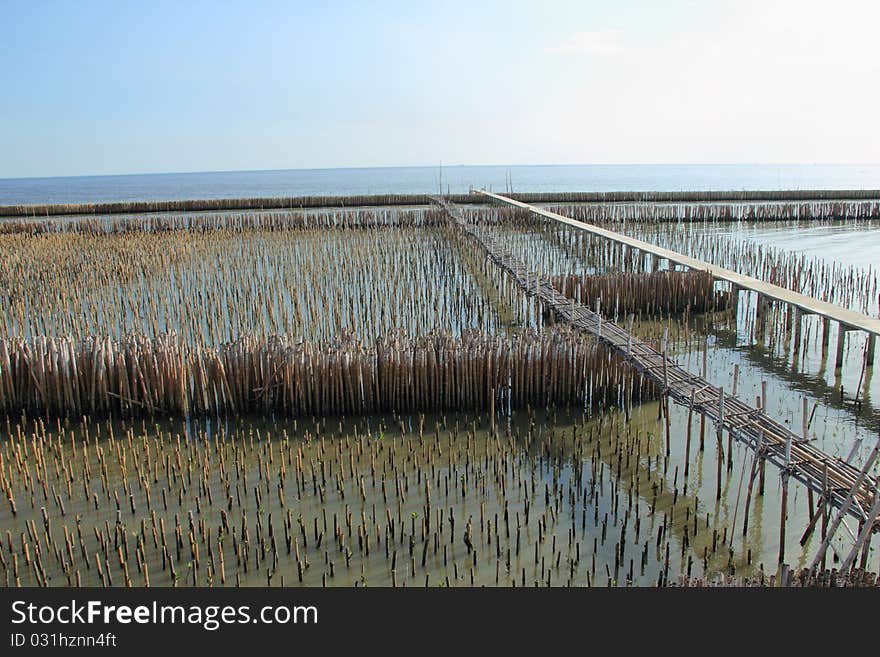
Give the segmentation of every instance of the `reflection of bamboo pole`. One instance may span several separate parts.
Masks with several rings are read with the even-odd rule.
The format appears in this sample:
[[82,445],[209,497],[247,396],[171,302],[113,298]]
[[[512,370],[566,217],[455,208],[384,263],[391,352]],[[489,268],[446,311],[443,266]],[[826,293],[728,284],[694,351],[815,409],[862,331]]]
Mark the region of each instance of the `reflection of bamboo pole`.
[[790,469],[792,438],[790,434],[786,441],[785,454],[784,458],[785,464],[782,473],[782,488],[781,501],[780,524],[779,547],[779,556],[778,561],[780,564],[784,563],[785,555],[787,509],[788,497],[788,489],[790,473]]
[[753,487],[757,472],[757,465],[759,461],[763,461],[764,437],[762,432],[758,440],[752,461],[747,489],[747,495],[744,510],[744,515],[742,535],[745,537],[748,531],[750,506],[753,495]]
[[722,386],[719,390],[719,399],[718,420],[716,426],[716,445],[717,449],[716,454],[717,467],[716,478],[716,501],[721,500],[722,484],[722,465],[724,460],[723,449],[724,400],[724,390]]
[[854,398],[854,403],[858,405],[863,381],[865,376],[866,370],[869,365],[868,359],[869,353],[870,339],[874,337],[872,333],[869,336],[869,342],[866,342],[866,346],[863,355],[863,361]]
[[695,391],[692,387],[690,394],[690,399],[689,403],[687,424],[684,471],[685,483],[684,489],[687,490],[687,480],[689,472],[692,428],[693,416],[693,411],[695,395]]

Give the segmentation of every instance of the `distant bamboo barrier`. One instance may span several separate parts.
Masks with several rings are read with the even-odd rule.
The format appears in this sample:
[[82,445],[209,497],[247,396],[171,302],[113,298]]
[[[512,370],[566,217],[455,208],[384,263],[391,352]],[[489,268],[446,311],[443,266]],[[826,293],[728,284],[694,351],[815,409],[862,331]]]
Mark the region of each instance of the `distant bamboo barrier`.
[[761,201],[851,200],[880,200],[880,190],[867,189],[843,190],[828,189],[824,190],[800,189],[796,190],[697,190],[663,191],[551,192],[517,193],[507,194],[508,197],[527,203],[619,203],[624,202],[655,203],[702,202],[707,203],[726,202]]
[[551,211],[588,223],[604,224],[611,222],[650,222],[751,221],[836,220],[864,220],[880,218],[880,199],[869,197],[865,199],[786,199],[779,201],[763,202],[754,200],[714,202],[665,202],[580,204],[551,206]]
[[613,273],[588,276],[568,275],[551,276],[552,285],[566,296],[592,308],[600,299],[602,307],[621,316],[632,313],[644,313],[651,316],[657,313],[680,313],[689,308],[692,312],[704,312],[716,307],[717,300],[712,276],[706,272],[665,270],[651,273]]
[[216,348],[189,345],[172,334],[154,336],[132,335],[118,341],[98,336],[79,340],[49,337],[0,339],[0,412],[58,415],[273,413],[295,416],[356,415],[385,412],[486,409],[492,404],[502,408],[578,405],[592,407],[624,402],[623,394],[651,395],[652,388],[623,361],[591,339],[569,331],[523,332],[506,339],[472,330],[457,337],[438,332],[414,339],[393,332],[367,345],[349,337],[330,343],[300,343],[279,335],[265,339],[248,336]]
[[[378,194],[374,195],[276,197],[127,201],[84,203],[0,205],[0,216],[21,217],[41,217],[63,215],[124,214],[129,213],[233,210],[254,210],[414,205],[428,205],[432,196],[428,194]],[[528,203],[684,203],[689,202],[712,203],[737,203],[747,201],[843,201],[880,200],[880,190],[761,190],[717,191],[683,191],[550,192],[512,193],[508,197]],[[486,199],[474,194],[451,194],[443,197],[451,202],[459,204],[484,204]]]
[[[0,205],[0,216],[21,217],[41,217],[63,215],[89,215],[197,211],[301,209],[310,208],[344,208],[379,206],[426,205],[430,204],[430,194],[385,194],[378,195],[320,196],[229,198],[174,200],[126,201],[89,203]],[[451,195],[458,203],[483,203],[480,199],[471,194]]]

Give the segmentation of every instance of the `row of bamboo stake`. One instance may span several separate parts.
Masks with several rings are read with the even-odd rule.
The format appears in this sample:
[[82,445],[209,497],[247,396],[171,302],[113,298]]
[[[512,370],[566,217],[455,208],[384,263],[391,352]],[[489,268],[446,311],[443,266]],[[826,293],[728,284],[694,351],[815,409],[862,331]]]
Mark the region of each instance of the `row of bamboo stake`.
[[[86,422],[49,429],[44,422],[14,424],[0,449],[0,487],[8,498],[0,510],[0,567],[6,586],[119,586],[330,585],[453,586],[482,584],[514,586],[600,586],[709,581],[718,575],[769,580],[748,544],[735,546],[733,528],[692,492],[677,467],[671,471],[650,412],[624,423],[607,413],[592,421],[528,413],[512,417],[505,429],[496,426],[494,415],[431,420],[422,416],[387,426],[361,422],[348,427],[324,420],[272,430],[249,427],[208,431],[202,426],[185,438],[174,430]],[[868,585],[875,580],[853,573],[851,583]]]
[[756,222],[773,222],[797,220],[863,220],[880,218],[880,201],[875,197],[870,200],[818,200],[773,202],[661,203],[655,202],[631,203],[582,204],[550,207],[551,211],[588,223],[601,224],[621,222],[650,223],[665,222],[703,222],[710,221],[737,222],[741,221]]
[[266,338],[248,336],[216,348],[191,345],[167,333],[152,338],[133,334],[121,341],[98,337],[76,340],[69,338],[0,339],[0,413],[13,414],[24,412],[55,415],[109,414],[155,414],[280,413],[292,416],[359,415],[390,411],[464,410],[477,408],[570,405],[586,408],[622,403],[621,394],[648,397],[653,392],[621,359],[600,347],[595,340],[569,331],[556,330],[542,333],[522,332],[508,339],[473,331],[454,337],[439,331],[417,339],[394,333],[367,344],[351,338],[323,344],[296,342],[280,335]]
[[[39,216],[191,211],[240,210],[249,209],[281,209],[327,207],[427,205],[431,198],[424,194],[376,194],[370,195],[232,198],[155,201],[121,201],[97,203],[33,204],[0,205],[0,216]],[[550,192],[510,194],[514,198],[529,203],[584,203],[597,204],[631,202],[642,203],[685,203],[690,202],[739,204],[746,201],[777,202],[816,201],[844,201],[875,200],[880,198],[880,190],[742,190],[734,191],[626,192]],[[482,203],[483,199],[473,194],[452,194],[445,196],[448,201],[461,204]]]
[[[156,201],[120,201],[97,203],[36,204],[0,205],[0,217],[44,217],[64,215],[100,215],[146,213],[199,212],[246,210],[284,210],[314,208],[342,208],[429,205],[429,196],[422,194],[377,194],[370,195],[274,197],[191,199]],[[473,195],[453,195],[456,202],[467,203],[482,202]]]
[[589,307],[595,307],[597,302],[606,308],[615,310],[615,315],[623,315],[644,313],[648,316],[656,316],[660,313],[682,313],[688,309],[693,312],[705,312],[716,309],[719,305],[712,276],[705,272],[688,272],[666,270],[650,273],[628,273],[598,274],[589,276],[559,275],[550,277],[551,284],[565,296]]
[[378,207],[374,208],[323,208],[311,210],[273,210],[234,212],[142,214],[70,217],[17,218],[0,221],[0,235],[8,233],[24,233],[28,235],[39,235],[45,233],[78,233],[103,235],[133,232],[202,231],[223,230],[235,232],[262,231],[291,231],[315,229],[343,229],[408,227],[437,223],[435,215],[423,208]]

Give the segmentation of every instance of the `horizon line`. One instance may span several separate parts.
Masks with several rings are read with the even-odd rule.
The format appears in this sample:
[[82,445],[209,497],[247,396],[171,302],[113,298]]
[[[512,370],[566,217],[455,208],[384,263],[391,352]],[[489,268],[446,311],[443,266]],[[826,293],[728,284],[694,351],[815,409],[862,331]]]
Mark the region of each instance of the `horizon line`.
[[627,167],[646,166],[679,167],[701,166],[709,167],[758,166],[801,166],[805,167],[826,166],[844,166],[848,167],[867,166],[880,166],[880,162],[598,162],[594,163],[529,163],[507,164],[457,164],[415,165],[365,165],[322,167],[300,167],[257,169],[230,169],[175,171],[148,171],[117,173],[94,173],[55,175],[0,177],[0,181],[40,180],[75,178],[181,175],[284,172],[293,171],[327,171],[381,169],[423,169],[462,168],[506,168],[543,167]]

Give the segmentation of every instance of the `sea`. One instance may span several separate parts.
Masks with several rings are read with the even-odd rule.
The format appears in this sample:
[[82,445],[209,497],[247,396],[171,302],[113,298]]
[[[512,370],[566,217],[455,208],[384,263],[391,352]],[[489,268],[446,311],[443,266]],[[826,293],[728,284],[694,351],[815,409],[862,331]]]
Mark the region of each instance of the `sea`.
[[198,172],[0,179],[0,205],[126,201],[324,195],[396,194],[445,192],[464,193],[471,187],[484,187],[498,192],[587,191],[832,189],[880,189],[880,164],[776,164],[682,165],[617,164],[613,165],[537,165],[455,166],[344,168]]

